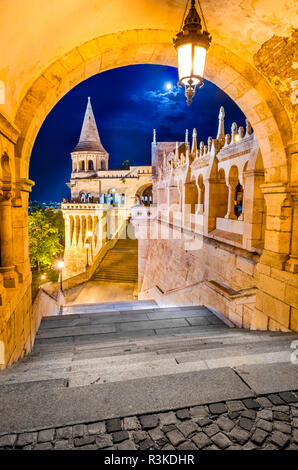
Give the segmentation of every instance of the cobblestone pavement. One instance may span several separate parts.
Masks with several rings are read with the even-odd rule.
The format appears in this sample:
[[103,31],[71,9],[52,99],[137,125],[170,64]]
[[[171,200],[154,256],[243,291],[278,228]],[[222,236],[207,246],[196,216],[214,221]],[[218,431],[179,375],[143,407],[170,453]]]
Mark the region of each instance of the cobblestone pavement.
[[53,450],[69,450],[73,449],[82,450],[169,450],[250,450],[261,449],[265,450],[298,449],[298,391],[292,391],[246,399],[223,402],[149,415],[144,415],[112,419],[104,421],[43,430],[18,434],[9,434],[0,436],[0,449]]

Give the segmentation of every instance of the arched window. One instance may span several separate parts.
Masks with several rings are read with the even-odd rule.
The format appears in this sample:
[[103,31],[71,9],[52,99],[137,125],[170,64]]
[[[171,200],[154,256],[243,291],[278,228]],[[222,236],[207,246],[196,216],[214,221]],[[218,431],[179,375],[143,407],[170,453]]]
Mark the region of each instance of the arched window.
[[235,199],[234,212],[237,218],[242,214],[243,206],[243,188],[240,183],[238,183],[235,190]]
[[93,169],[94,171],[94,165],[92,160],[89,160],[88,163],[88,170],[92,171]]
[[86,195],[83,191],[83,193],[81,193],[80,197],[80,201],[83,203],[87,202],[86,201]]
[[101,170],[105,170],[106,168],[105,162],[103,159],[101,162]]
[[79,164],[80,166],[80,170],[83,171],[85,170],[85,163],[83,160],[79,162],[81,163]]
[[123,192],[121,195],[121,204],[125,204],[125,195]]

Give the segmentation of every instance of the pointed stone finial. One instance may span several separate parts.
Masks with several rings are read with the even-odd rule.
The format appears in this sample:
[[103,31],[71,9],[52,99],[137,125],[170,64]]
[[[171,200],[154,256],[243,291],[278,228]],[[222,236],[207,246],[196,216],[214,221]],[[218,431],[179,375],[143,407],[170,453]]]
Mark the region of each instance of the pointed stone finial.
[[189,133],[188,129],[186,129],[185,134],[185,143],[188,144],[189,142]]
[[225,139],[225,146],[229,145],[231,141],[230,136],[230,134],[226,134]]
[[239,134],[240,139],[243,139],[244,135],[244,127],[242,126],[240,126],[238,132],[238,136]]
[[200,156],[203,156],[204,152],[204,141],[201,141],[200,144]]
[[225,137],[225,130],[224,123],[225,113],[223,105],[222,107],[221,105],[218,117],[219,122],[218,125],[217,139],[224,139]]
[[156,129],[153,129],[153,144],[156,144]]
[[193,131],[192,140],[192,146],[191,153],[195,154],[197,149],[197,131],[194,127]]
[[246,124],[246,130],[245,137],[246,137],[252,134],[252,128],[250,122],[249,123],[248,119],[245,120]]
[[212,138],[210,135],[208,138],[208,152],[210,152],[212,147]]
[[231,143],[236,142],[237,128],[237,123],[235,122],[233,122],[231,128]]

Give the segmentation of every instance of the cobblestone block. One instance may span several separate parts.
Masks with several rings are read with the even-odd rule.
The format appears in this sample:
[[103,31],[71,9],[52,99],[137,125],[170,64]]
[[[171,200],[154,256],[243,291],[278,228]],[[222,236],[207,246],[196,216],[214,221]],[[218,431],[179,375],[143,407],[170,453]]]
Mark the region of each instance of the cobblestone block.
[[272,404],[268,398],[264,397],[259,397],[257,398],[256,399],[256,400],[262,408],[267,408],[272,406]]
[[290,422],[290,418],[288,414],[278,411],[273,411],[273,419],[276,420],[288,422]]
[[205,427],[204,429],[204,433],[205,433],[210,437],[218,433],[220,430],[217,424],[214,423],[210,425]]
[[117,432],[122,430],[122,426],[121,419],[117,418],[113,418],[115,419],[111,419],[107,421],[106,422],[106,429],[108,433],[110,433]]
[[54,440],[55,433],[55,429],[46,429],[48,430],[43,430],[38,433],[38,442],[49,442]]
[[268,421],[261,419],[257,422],[256,426],[261,429],[265,431],[270,432],[272,431],[272,423]]
[[19,434],[17,439],[16,446],[19,447],[23,447],[29,444],[31,444],[37,441],[37,433],[21,433],[23,434]]
[[112,445],[113,444],[112,439],[112,437],[108,435],[101,435],[96,437],[96,444],[98,449],[103,449],[108,447]]
[[177,449],[179,450],[183,450],[188,451],[197,450],[197,448],[193,442],[189,441],[185,441],[179,445]]
[[246,431],[238,426],[235,426],[231,432],[229,433],[229,437],[230,437],[235,441],[242,445],[246,443],[249,438],[249,436],[250,434]]
[[217,403],[209,405],[209,409],[212,414],[222,414],[227,412],[227,408],[225,404],[223,403]]
[[151,438],[148,438],[144,440],[140,443],[140,450],[147,450],[154,446],[154,443]]
[[197,423],[200,427],[204,427],[209,425],[213,423],[213,421],[208,417],[204,418],[202,418],[198,420],[197,419]]
[[260,445],[262,445],[268,435],[269,434],[261,429],[256,429],[256,430],[252,436],[251,440],[257,444]]
[[179,423],[177,426],[177,427],[182,433],[185,437],[189,437],[198,432],[198,426],[192,421],[184,421],[186,422]]
[[214,443],[222,450],[232,445],[232,443],[229,438],[225,435],[223,433],[219,432],[211,438]]
[[149,429],[151,429],[157,427],[159,424],[159,417],[156,415],[144,415],[139,418],[141,425],[144,430]]
[[178,410],[176,413],[177,418],[181,420],[191,419],[189,418],[191,418],[190,411],[187,409],[181,409],[183,410]]
[[170,412],[166,413],[162,413],[158,415],[160,420],[161,425],[168,425],[177,423],[177,419],[175,413],[173,412]]
[[277,445],[281,448],[284,448],[290,441],[290,439],[288,435],[280,432],[278,431],[274,431],[271,436],[270,438],[271,442]]
[[95,442],[95,437],[90,436],[86,436],[88,437],[76,438],[74,439],[74,443],[75,447],[80,447],[92,444],[96,443]]
[[56,430],[56,437],[58,440],[61,439],[68,439],[72,437],[72,427],[68,426],[70,427],[66,427],[58,428]]
[[171,443],[172,445],[177,446],[181,443],[185,441],[185,438],[181,432],[177,429],[172,431],[171,430],[168,434],[167,432],[167,437]]
[[243,400],[243,404],[244,404],[246,408],[251,409],[258,409],[260,408],[260,404],[255,400],[250,398],[249,399],[245,399]]
[[273,429],[277,431],[279,431],[286,434],[291,434],[291,426],[288,424],[284,422],[280,421],[275,421],[273,424]]
[[118,450],[125,450],[123,451],[132,450],[136,450],[137,448],[135,444],[132,440],[127,440],[122,442],[117,446]]
[[79,437],[83,437],[85,433],[86,427],[85,425],[75,425],[74,427],[73,425],[72,432],[73,438]]
[[123,428],[128,431],[131,430],[137,430],[141,428],[141,426],[137,417],[133,416],[135,417],[130,417],[124,418],[123,423]]
[[287,403],[297,403],[298,401],[298,397],[296,397],[293,393],[289,391],[284,391],[286,392],[280,392],[279,394],[282,399]]
[[35,445],[34,450],[42,451],[43,450],[53,450],[53,447],[51,443],[50,442],[47,442],[43,443],[39,443]]
[[241,417],[243,417],[253,420],[256,418],[257,414],[255,410],[251,409],[250,410],[246,410],[241,412]]
[[192,437],[192,440],[198,448],[198,449],[202,449],[207,446],[212,444],[212,443],[208,436],[202,432],[200,432],[198,433]]
[[118,431],[112,434],[112,438],[114,443],[118,443],[123,441],[129,439],[129,435],[127,431]]
[[64,439],[65,440],[59,440],[55,442],[54,450],[69,450],[73,447],[72,446],[69,441]]
[[0,448],[5,448],[5,447],[9,448],[13,447],[16,441],[17,437],[17,435],[15,434],[9,434],[0,437]]
[[137,444],[142,441],[146,439],[147,435],[148,434],[144,431],[136,431],[138,432],[134,432],[133,435],[134,439]]
[[255,422],[250,419],[243,417],[241,417],[239,421],[239,426],[247,431],[251,431],[252,428]]
[[172,424],[168,424],[170,425],[166,425],[161,428],[161,430],[165,433],[172,431],[176,429],[176,425]]
[[235,424],[232,420],[227,417],[222,415],[222,416],[219,417],[216,422],[220,429],[228,432],[232,430],[235,425]]
[[164,433],[161,430],[161,429],[157,427],[157,428],[154,429],[149,431],[149,435],[153,441],[157,442],[160,445],[164,444],[168,441],[167,440]]
[[273,404],[274,405],[280,405],[285,404],[284,400],[282,400],[282,398],[276,394],[272,394],[268,396],[268,398]]
[[105,423],[103,422],[98,422],[94,423],[88,424],[87,431],[89,435],[104,434],[106,431]]
[[190,412],[191,416],[195,418],[199,418],[208,416],[208,411],[206,407],[204,406],[198,406],[190,408]]
[[242,402],[241,401],[233,400],[234,401],[230,401],[226,402],[227,407],[230,412],[240,411],[244,409],[244,406]]
[[272,410],[270,409],[265,409],[267,410],[262,410],[257,413],[257,417],[263,419],[267,421],[272,421]]

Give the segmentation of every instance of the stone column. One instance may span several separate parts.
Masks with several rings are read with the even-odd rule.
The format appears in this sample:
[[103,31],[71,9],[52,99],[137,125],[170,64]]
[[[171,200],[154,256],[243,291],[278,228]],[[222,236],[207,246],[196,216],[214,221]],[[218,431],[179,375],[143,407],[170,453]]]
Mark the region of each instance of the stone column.
[[291,236],[290,257],[286,264],[286,270],[293,273],[298,273],[298,187],[297,192],[291,195],[292,205],[293,205],[292,210],[292,231]]
[[13,242],[12,219],[12,198],[13,194],[9,191],[0,191],[0,251],[1,255],[0,266],[0,272],[2,272],[4,279],[4,287],[16,287],[16,281],[14,261],[13,252]]
[[67,215],[65,217],[65,247],[68,248],[70,247],[71,243],[70,224],[70,220],[71,216]]
[[227,184],[229,192],[228,197],[228,208],[227,213],[225,217],[227,219],[234,219],[236,220],[237,218],[234,212],[234,204],[235,192],[237,184],[236,184],[229,183]]

